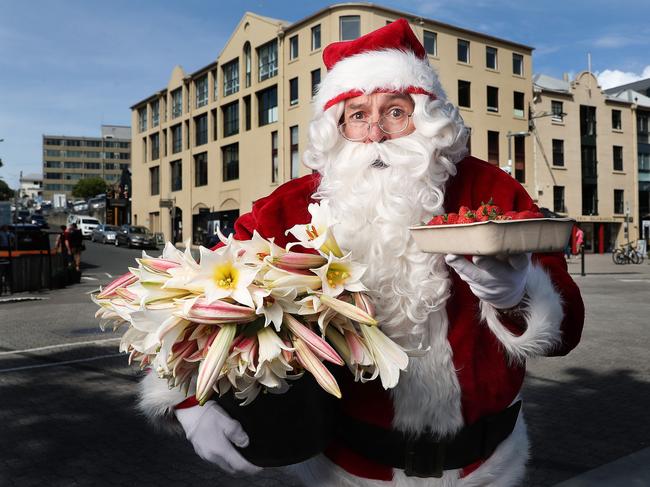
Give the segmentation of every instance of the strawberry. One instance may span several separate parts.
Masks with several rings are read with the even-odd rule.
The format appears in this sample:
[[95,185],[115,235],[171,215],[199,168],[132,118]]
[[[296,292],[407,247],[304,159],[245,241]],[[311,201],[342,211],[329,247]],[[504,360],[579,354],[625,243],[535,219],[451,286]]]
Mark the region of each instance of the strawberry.
[[490,220],[491,218],[487,215],[477,213],[476,217],[476,221],[482,222]]
[[516,216],[512,218],[517,219],[519,220],[522,219],[534,219],[542,217],[542,214],[538,212],[527,210],[523,210],[525,211],[518,212]]
[[459,215],[456,213],[448,213],[446,216],[446,223],[449,224],[454,224],[458,223]]
[[444,219],[444,215],[436,215],[426,224],[429,225],[441,225],[445,223]]
[[476,211],[477,215],[488,215],[488,207],[493,204],[493,202],[492,198],[490,198],[487,203],[483,202],[481,202],[481,204],[477,209]]
[[[472,211],[470,210],[463,213],[459,213],[458,221],[457,222],[458,224],[465,223],[472,223],[476,222],[476,214]],[[466,207],[461,207],[461,211],[464,208]]]
[[466,215],[468,213],[472,212],[469,207],[465,206],[461,206],[458,212],[459,217]]

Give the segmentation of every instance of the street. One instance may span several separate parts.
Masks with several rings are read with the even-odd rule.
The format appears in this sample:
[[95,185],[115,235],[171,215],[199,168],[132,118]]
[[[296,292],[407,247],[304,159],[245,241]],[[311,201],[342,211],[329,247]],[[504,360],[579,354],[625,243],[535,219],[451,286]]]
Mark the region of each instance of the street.
[[[0,303],[0,387],[3,404],[0,410],[0,486],[187,486],[196,484],[226,486],[298,486],[297,482],[273,468],[256,477],[232,478],[198,458],[187,441],[155,432],[135,410],[136,383],[140,372],[117,352],[118,334],[101,331],[94,317],[96,308],[87,293],[124,272],[141,251],[87,242],[82,261],[82,283],[65,289],[19,296],[39,299]],[[650,401],[650,365],[648,359],[650,340],[647,315],[650,286],[650,265],[646,262],[640,265],[614,266],[609,255],[587,255],[587,276],[580,276],[580,267],[575,258],[568,266],[582,291],[588,313],[581,345],[567,357],[536,360],[530,363],[524,399],[533,453],[525,486],[550,486],[650,446],[650,424],[646,419]]]

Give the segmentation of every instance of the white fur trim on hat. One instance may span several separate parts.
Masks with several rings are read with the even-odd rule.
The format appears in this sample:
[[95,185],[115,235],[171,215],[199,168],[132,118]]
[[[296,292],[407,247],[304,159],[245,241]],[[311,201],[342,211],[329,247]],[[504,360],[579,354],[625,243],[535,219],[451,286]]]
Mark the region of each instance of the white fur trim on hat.
[[319,87],[315,100],[315,109],[317,113],[322,113],[326,104],[342,94],[356,89],[368,94],[377,91],[402,91],[409,87],[418,88],[431,93],[438,99],[445,98],[444,91],[436,74],[427,59],[421,59],[412,52],[407,52],[395,49],[369,51],[354,55],[337,62],[327,74]]
[[552,350],[561,340],[561,331],[560,326],[564,317],[564,313],[561,296],[554,287],[550,277],[542,267],[531,264],[526,283],[526,291],[527,297],[521,311],[525,318],[526,330],[519,336],[513,334],[500,322],[497,309],[485,302],[481,302],[481,317],[504,347],[511,359],[518,362],[523,362],[527,358],[544,355]]

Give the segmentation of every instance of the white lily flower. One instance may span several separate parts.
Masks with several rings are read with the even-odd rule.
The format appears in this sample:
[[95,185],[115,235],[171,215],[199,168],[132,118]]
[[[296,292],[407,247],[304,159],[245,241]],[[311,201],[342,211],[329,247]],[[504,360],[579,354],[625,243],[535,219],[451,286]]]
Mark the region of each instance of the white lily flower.
[[310,224],[299,224],[286,231],[285,234],[291,233],[300,242],[288,244],[287,250],[296,245],[301,245],[304,247],[317,249],[325,254],[332,253],[340,258],[343,254],[333,234],[332,227],[338,223],[333,217],[329,208],[329,202],[325,199],[319,204],[314,202],[308,206],[308,210],[312,217]]
[[350,253],[342,257],[337,257],[330,253],[326,264],[320,267],[310,270],[320,277],[322,284],[323,293],[333,297],[340,295],[344,290],[353,291],[364,291],[368,289],[361,283],[360,279],[366,270],[367,266],[353,262]]
[[251,286],[251,293],[256,306],[256,314],[264,316],[265,321],[264,325],[265,327],[272,323],[278,333],[281,329],[284,312],[290,313],[298,311],[299,307],[294,301],[296,297],[297,293],[295,289],[285,289],[273,290]]
[[275,259],[280,259],[286,252],[283,248],[277,245],[273,242],[273,238],[267,240],[260,236],[258,232],[255,229],[251,240],[243,241],[235,241],[239,250],[243,250],[240,260],[245,264],[261,265],[266,259],[270,259],[272,263]]
[[208,303],[224,298],[229,297],[240,303],[253,308],[254,304],[248,288],[256,277],[257,269],[249,267],[237,259],[233,252],[232,247],[226,247],[224,252],[212,251],[200,246],[201,257],[199,267],[192,279],[186,283],[186,287],[190,288],[195,292],[204,292]]
[[409,358],[402,348],[385,335],[377,326],[370,326],[360,325],[361,332],[367,347],[378,369],[382,385],[386,389],[392,388],[398,383],[400,370],[406,370]]

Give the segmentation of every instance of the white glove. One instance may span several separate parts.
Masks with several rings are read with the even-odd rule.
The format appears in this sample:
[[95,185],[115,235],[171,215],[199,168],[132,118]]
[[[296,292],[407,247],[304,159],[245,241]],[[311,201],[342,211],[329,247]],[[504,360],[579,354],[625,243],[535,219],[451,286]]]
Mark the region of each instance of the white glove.
[[502,258],[489,256],[474,256],[471,262],[462,256],[453,254],[447,254],[444,261],[455,270],[461,279],[468,284],[473,294],[482,301],[487,303],[499,309],[509,309],[520,303],[524,295],[527,276],[529,270],[531,257],[529,253],[515,254]]
[[175,413],[195,451],[202,459],[215,464],[224,471],[230,474],[236,474],[240,473],[253,474],[260,472],[262,468],[249,463],[232,444],[244,449],[249,443],[249,439],[239,422],[233,419],[214,401],[207,401],[204,405],[175,410]]

